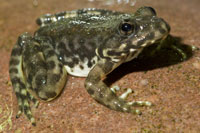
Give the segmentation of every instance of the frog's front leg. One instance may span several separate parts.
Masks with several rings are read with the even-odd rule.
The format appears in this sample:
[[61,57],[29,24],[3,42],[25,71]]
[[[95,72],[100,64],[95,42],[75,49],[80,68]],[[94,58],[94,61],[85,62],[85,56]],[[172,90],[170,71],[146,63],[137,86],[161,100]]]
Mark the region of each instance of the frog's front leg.
[[112,90],[114,89],[110,89],[103,81],[105,78],[107,74],[108,74],[118,66],[120,65],[120,64],[105,60],[101,60],[89,73],[87,79],[86,77],[85,85],[88,92],[95,100],[111,109],[118,111],[125,112],[133,113],[137,114],[141,114],[141,112],[137,109],[132,109],[131,107],[136,105],[143,106],[151,106],[151,103],[149,102],[141,101],[129,102],[125,101],[126,96],[130,93],[130,89],[122,96],[120,97],[116,96],[115,91]]
[[17,116],[18,118],[23,111],[34,126],[36,124],[33,116],[32,115],[30,105],[30,101],[32,101],[36,104],[38,103],[35,97],[36,97],[45,101],[49,101],[55,98],[61,91],[65,84],[66,78],[66,72],[63,66],[59,61],[55,52],[51,44],[50,40],[39,37],[33,37],[27,33],[23,33],[19,38],[11,53],[10,65],[10,69],[9,71],[12,84],[18,101],[19,109]]

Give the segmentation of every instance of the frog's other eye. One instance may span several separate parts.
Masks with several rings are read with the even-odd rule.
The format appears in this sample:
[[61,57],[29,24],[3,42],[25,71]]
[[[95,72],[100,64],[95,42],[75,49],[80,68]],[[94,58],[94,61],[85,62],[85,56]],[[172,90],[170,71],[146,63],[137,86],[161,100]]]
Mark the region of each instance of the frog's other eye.
[[137,15],[148,16],[156,16],[156,12],[155,9],[154,9],[151,7],[142,7],[138,9],[135,14],[137,17]]
[[154,8],[150,7],[145,7],[149,9],[152,15],[156,16],[156,12]]
[[129,34],[133,33],[134,29],[134,25],[130,23],[126,22],[125,22],[121,24],[120,27],[120,33],[124,35],[131,35]]

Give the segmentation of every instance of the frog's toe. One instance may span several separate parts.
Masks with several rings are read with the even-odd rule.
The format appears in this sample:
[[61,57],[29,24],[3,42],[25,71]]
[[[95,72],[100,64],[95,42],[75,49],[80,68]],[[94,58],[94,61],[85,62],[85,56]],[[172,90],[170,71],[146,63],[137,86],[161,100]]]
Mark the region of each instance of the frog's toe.
[[182,56],[182,60],[186,60],[187,59],[187,55],[182,49],[175,45],[174,45],[169,46],[175,51]]
[[[128,96],[129,94],[133,93],[133,90],[129,88],[124,88],[127,90],[119,96],[119,98],[125,100]],[[120,90],[120,87],[116,85],[116,86],[111,87],[110,89],[113,93],[117,94],[115,93]]]
[[16,93],[17,95],[18,100],[19,110],[16,116],[16,118],[19,118],[23,112],[30,121],[31,121],[32,125],[36,125],[36,123],[31,111],[30,104],[29,105],[30,100],[35,100],[35,104],[38,103],[36,99],[31,95],[29,93],[25,88],[21,88],[21,89],[20,93]]
[[[133,93],[133,90],[129,88],[124,88],[127,90],[119,96],[120,99],[125,100],[127,99],[125,98],[127,98],[129,94]],[[116,85],[117,86],[114,86],[110,88],[112,92],[114,92],[116,95],[116,92],[120,90],[120,87]]]
[[[132,108],[133,107],[137,107],[148,106],[146,107],[152,106],[152,103],[148,101],[136,101],[126,102],[126,100],[129,94],[133,93],[133,90],[129,88],[126,88],[126,91],[119,96],[118,98],[122,100],[124,103],[125,104],[126,104],[123,109],[125,112],[129,112],[140,115],[142,114],[140,110]],[[120,87],[118,86],[114,86],[110,88],[112,92],[114,92],[116,95],[116,92],[120,90]]]
[[153,105],[151,102],[147,101],[131,101],[133,102],[128,102],[129,105],[134,106],[148,106],[146,107],[151,106]]
[[118,97],[121,99],[126,100],[126,98],[127,98],[129,94],[133,93],[133,90],[129,88],[127,88],[127,90]]
[[30,106],[27,100],[25,100],[24,103],[24,112],[25,114],[31,122],[34,127],[36,124],[35,119],[32,114]]
[[36,101],[35,103],[34,101],[34,107],[37,108],[38,108],[39,102],[40,101]]
[[123,108],[123,112],[133,113],[134,114],[140,115],[143,113],[138,109],[133,108],[135,107],[148,106],[146,107],[152,106],[152,103],[147,101],[138,101],[126,102],[124,99],[123,101],[123,105],[122,103],[123,107],[122,110]]
[[24,112],[24,113],[26,116],[31,122],[34,127],[36,124],[35,119],[32,114],[30,106],[28,99],[24,99],[20,101],[23,101],[18,103],[19,105],[19,110],[16,116],[16,118],[19,118],[23,112]]
[[115,93],[120,90],[120,87],[117,85],[114,86],[109,89],[114,93]]
[[32,95],[28,92],[27,91],[27,96],[29,100],[33,102],[35,108],[37,108],[39,104],[39,101]]
[[[22,109],[19,109],[16,115],[16,118],[19,118],[20,117],[22,113]],[[20,108],[20,107],[19,106],[19,108]]]

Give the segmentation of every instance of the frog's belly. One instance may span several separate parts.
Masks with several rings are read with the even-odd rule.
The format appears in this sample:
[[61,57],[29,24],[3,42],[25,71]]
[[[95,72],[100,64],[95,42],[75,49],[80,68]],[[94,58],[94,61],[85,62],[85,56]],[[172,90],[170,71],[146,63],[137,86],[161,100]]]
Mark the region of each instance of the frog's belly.
[[70,75],[81,77],[87,77],[87,76],[90,71],[95,65],[97,62],[97,57],[94,57],[92,60],[93,63],[92,66],[89,67],[88,64],[88,60],[86,60],[83,62],[80,61],[79,63],[74,65],[73,67],[69,67],[69,66],[65,64],[65,68]]
[[88,74],[92,68],[86,67],[83,68],[85,69],[82,69],[78,66],[80,65],[77,65],[72,68],[68,67],[70,66],[65,66],[65,68],[70,75],[81,77],[87,77]]

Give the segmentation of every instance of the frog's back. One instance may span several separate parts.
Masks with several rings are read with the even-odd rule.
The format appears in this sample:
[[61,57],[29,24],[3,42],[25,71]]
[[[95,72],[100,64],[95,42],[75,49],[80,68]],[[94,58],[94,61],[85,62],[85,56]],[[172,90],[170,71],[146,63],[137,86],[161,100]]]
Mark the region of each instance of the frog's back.
[[59,58],[65,66],[69,74],[76,76],[86,77],[95,64],[98,62],[99,58],[96,53],[96,48],[98,48],[103,42],[105,40],[117,32],[114,25],[113,21],[116,20],[116,14],[121,14],[118,12],[105,12],[108,14],[105,14],[104,10],[100,10],[100,14],[98,14],[98,10],[93,14],[83,14],[76,17],[71,17],[59,20],[60,21],[53,22],[41,27],[36,31],[35,36],[37,37],[41,37],[43,36],[51,38],[53,44],[57,54]]
[[47,14],[43,15],[36,20],[36,22],[39,26],[43,27],[44,26],[52,23],[57,22],[64,19],[77,18],[77,19],[83,16],[89,16],[87,15],[94,16],[107,16],[123,14],[122,12],[107,10],[103,9],[89,8],[83,8],[85,9],[81,9],[69,11],[65,11],[54,14]]

